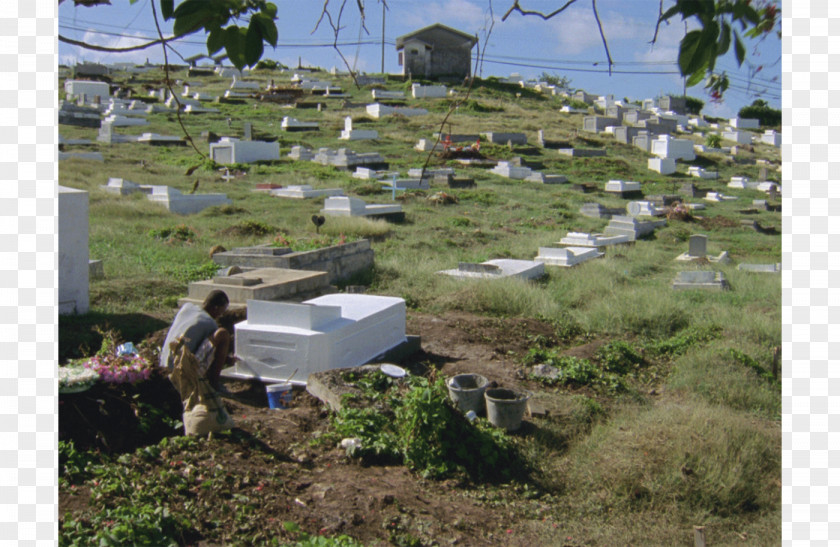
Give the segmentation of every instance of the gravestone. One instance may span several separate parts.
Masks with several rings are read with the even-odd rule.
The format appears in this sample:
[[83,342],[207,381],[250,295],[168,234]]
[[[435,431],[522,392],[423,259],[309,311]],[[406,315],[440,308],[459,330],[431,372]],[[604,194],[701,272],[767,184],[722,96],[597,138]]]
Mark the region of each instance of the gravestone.
[[243,140],[246,141],[251,141],[252,139],[252,124],[249,122],[245,122],[243,125]]
[[487,279],[497,279],[511,277],[527,280],[539,278],[545,273],[545,266],[542,262],[511,259],[491,259],[480,264],[460,263],[457,269],[440,271],[436,273],[464,279],[472,278]]
[[753,272],[760,273],[780,273],[782,268],[780,263],[770,264],[749,264],[743,263],[738,265],[737,269],[743,271]]
[[708,238],[704,235],[696,234],[689,237],[689,249],[688,254],[692,257],[706,257],[707,242]]
[[722,290],[727,288],[727,283],[722,272],[708,271],[681,271],[677,276],[671,287],[676,290],[695,289],[699,289]]

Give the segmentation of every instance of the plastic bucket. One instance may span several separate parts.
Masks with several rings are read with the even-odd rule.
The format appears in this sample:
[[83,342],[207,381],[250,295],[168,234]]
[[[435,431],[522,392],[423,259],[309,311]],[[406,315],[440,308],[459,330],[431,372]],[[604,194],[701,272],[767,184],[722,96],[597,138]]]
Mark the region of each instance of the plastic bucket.
[[271,384],[266,386],[269,408],[274,409],[285,409],[289,408],[293,397],[292,387],[291,383],[286,382],[284,383]]
[[503,388],[492,388],[485,391],[484,395],[488,421],[495,426],[510,431],[514,431],[520,428],[522,419],[528,404],[531,394],[527,392]]
[[467,373],[469,374],[461,374],[451,377],[447,383],[450,398],[456,405],[460,411],[466,413],[471,410],[478,414],[482,413],[484,409],[484,393],[488,382],[487,378],[478,374]]

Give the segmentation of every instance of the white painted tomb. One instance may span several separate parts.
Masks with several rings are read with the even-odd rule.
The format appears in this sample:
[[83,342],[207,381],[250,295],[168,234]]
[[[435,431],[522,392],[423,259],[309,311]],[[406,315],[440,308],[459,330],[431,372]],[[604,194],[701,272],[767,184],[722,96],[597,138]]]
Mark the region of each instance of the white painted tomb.
[[492,259],[479,264],[469,263],[460,263],[457,269],[444,270],[437,273],[459,278],[496,279],[510,277],[528,280],[539,278],[546,272],[544,263],[536,261],[509,259]]
[[445,98],[447,95],[447,87],[442,85],[434,86],[424,86],[415,82],[411,87],[412,97],[416,99],[419,98]]
[[339,137],[340,140],[361,140],[378,139],[378,132],[375,130],[363,130],[353,129],[352,124],[352,118],[348,115],[345,119],[345,126]]
[[524,180],[532,174],[532,170],[530,168],[521,166],[513,166],[507,161],[499,161],[495,167],[488,171],[499,176],[520,180]]
[[326,196],[340,196],[344,194],[343,190],[339,188],[331,189],[315,189],[310,185],[294,185],[282,188],[273,189],[269,191],[270,195],[277,197],[281,197],[297,199],[305,199]]
[[673,158],[657,158],[648,158],[648,169],[655,171],[661,174],[666,175],[676,172],[676,160]]
[[782,268],[780,263],[770,264],[752,264],[742,263],[737,266],[737,270],[744,271],[760,273],[781,273]]
[[369,204],[358,198],[343,196],[326,197],[324,204],[324,208],[320,211],[322,214],[334,216],[366,216],[401,213],[402,209],[401,204]]
[[406,341],[405,329],[406,317],[405,301],[401,298],[358,294],[330,294],[298,303],[276,302],[253,300],[247,301],[247,319],[235,325],[235,346],[240,359],[235,366],[221,371],[225,377],[256,378],[264,382],[285,381],[294,373],[291,383],[304,384],[310,374],[327,370],[361,366]]
[[374,103],[366,106],[366,111],[368,115],[374,118],[380,118],[384,116],[397,114],[408,117],[428,114],[428,110],[420,108],[394,107],[389,106],[378,103]]
[[693,141],[689,139],[676,139],[667,134],[663,134],[651,142],[651,153],[662,158],[668,158],[678,160],[693,161],[696,157],[693,145]]
[[97,96],[104,100],[110,96],[110,87],[108,83],[95,81],[83,80],[65,80],[64,85],[65,93],[77,97],[84,95],[90,98]]
[[208,207],[229,204],[233,202],[224,194],[182,194],[179,190],[166,186],[159,186],[153,185],[150,192],[147,196],[148,200],[165,206],[170,212],[184,215],[197,213]]
[[401,91],[389,91],[385,90],[373,89],[371,93],[373,99],[405,99],[405,92]]
[[192,104],[188,104],[184,109],[184,113],[217,113],[221,110],[214,108],[204,107]]
[[737,130],[737,129],[728,128],[720,133],[722,139],[724,140],[733,141],[739,144],[743,144],[747,145],[752,143],[752,135],[750,132]]
[[383,178],[385,174],[376,170],[368,168],[361,166],[357,166],[355,171],[350,175],[354,178],[365,180],[378,180]]
[[775,147],[780,147],[782,140],[782,135],[774,130],[770,129],[764,131],[760,138],[762,143],[768,144]]
[[89,310],[89,248],[88,244],[89,232],[89,199],[88,192],[63,186],[58,186],[58,313],[63,315],[70,314],[83,314]]
[[102,122],[104,124],[109,124],[113,127],[138,126],[148,125],[149,123],[146,119],[142,118],[119,115],[114,114],[105,117]]
[[219,142],[209,144],[209,154],[211,159],[220,164],[243,163],[249,163],[257,161],[270,161],[279,159],[279,142],[251,141],[244,141],[234,138],[224,137]]
[[739,129],[759,129],[760,124],[758,119],[754,119],[746,118],[744,119],[736,117],[729,120],[729,124],[732,128]]
[[605,184],[605,192],[616,192],[621,193],[626,192],[641,191],[641,187],[639,182],[633,181],[611,180]]
[[688,166],[688,174],[693,177],[705,179],[716,179],[719,174],[715,171],[707,171],[703,168],[698,166]]
[[560,240],[559,244],[574,247],[603,247],[616,244],[626,243],[632,240],[628,235],[610,235],[598,233],[593,234],[580,232],[568,232],[566,236]]
[[294,118],[286,116],[282,118],[281,123],[281,130],[287,131],[302,130],[318,130],[319,126],[317,122],[302,122]]
[[418,143],[414,147],[415,150],[420,151],[444,151],[444,145],[435,139],[419,139]]
[[628,214],[633,217],[640,216],[661,216],[666,213],[666,209],[656,207],[654,203],[650,201],[632,201],[627,204],[626,209]]
[[542,262],[548,266],[553,266],[570,267],[594,258],[604,257],[604,253],[598,251],[598,247],[591,247],[566,247],[562,248],[546,247],[539,247],[538,256],[533,260]]

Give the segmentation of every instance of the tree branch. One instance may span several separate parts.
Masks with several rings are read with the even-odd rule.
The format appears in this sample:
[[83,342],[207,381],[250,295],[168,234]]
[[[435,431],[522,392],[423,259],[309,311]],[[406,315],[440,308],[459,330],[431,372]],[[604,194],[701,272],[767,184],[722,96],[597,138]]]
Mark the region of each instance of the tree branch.
[[515,0],[513,4],[501,19],[504,22],[509,15],[514,11],[515,11],[523,15],[535,15],[547,20],[557,15],[576,2],[578,0],[568,0],[565,5],[551,13],[547,14],[538,11],[528,10],[523,10],[519,4],[519,0]]
[[[344,63],[357,88],[361,88],[358,82],[355,71],[354,71],[338,46],[339,35],[342,29],[340,22],[347,0],[342,1],[336,21],[334,22],[332,16],[328,10],[329,0],[325,0],[321,14],[311,34],[317,30],[325,17],[333,31],[334,37],[333,47]],[[365,17],[363,0],[356,0],[357,7],[359,11],[361,19],[361,26],[368,35],[369,32],[365,25]]]
[[185,35],[166,38],[161,37],[160,39],[136,46],[131,46],[119,48],[100,46],[79,41],[59,35],[58,36],[58,40],[69,44],[78,46],[83,48],[97,51],[114,52],[126,52],[139,50],[180,38]]
[[656,25],[654,34],[652,39],[649,43],[653,46],[656,42],[658,35],[659,28],[662,21],[663,9],[663,0],[660,0],[659,5],[659,12]]
[[154,5],[154,1],[150,2],[152,10],[154,22],[159,35],[161,37],[160,42],[163,43],[164,66],[165,74],[165,82],[167,87],[174,98],[176,103],[176,115],[178,122],[181,127],[186,139],[203,160],[207,158],[197,147],[185,126],[181,117],[181,104],[176,94],[172,88],[172,83],[170,78],[168,57],[166,40],[164,40],[157,16],[157,13]]
[[612,71],[612,65],[614,64],[612,59],[610,53],[603,30],[602,26],[597,9],[596,4],[596,0],[592,0],[592,6],[594,14],[600,33],[603,42],[607,57],[608,61],[608,66],[609,74],[611,77]]

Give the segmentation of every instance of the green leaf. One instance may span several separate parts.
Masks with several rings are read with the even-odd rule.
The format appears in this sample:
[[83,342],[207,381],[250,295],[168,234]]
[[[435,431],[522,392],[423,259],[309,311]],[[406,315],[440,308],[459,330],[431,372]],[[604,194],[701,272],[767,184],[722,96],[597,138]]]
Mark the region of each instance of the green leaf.
[[691,87],[697,84],[702,81],[706,73],[706,69],[700,69],[691,75],[686,82],[686,87]]
[[161,11],[162,17],[163,15],[164,20],[168,20],[172,17],[174,8],[174,0],[160,0]]
[[723,23],[717,50],[717,56],[723,55],[729,50],[731,42],[730,34],[731,30],[729,23]]
[[203,27],[208,17],[206,12],[200,11],[180,16],[176,16],[173,28],[173,33],[177,36],[188,34],[194,32]]
[[277,7],[275,4],[268,2],[262,7],[262,13],[267,16],[271,18],[272,20],[276,19]]
[[262,39],[273,47],[276,47],[278,36],[277,28],[272,18],[262,12],[252,15],[251,24],[258,24],[261,31]]
[[687,33],[681,41],[678,59],[678,63],[682,74],[686,75],[694,73],[700,65],[704,64],[703,61],[707,55],[702,46],[703,32],[699,30],[694,30]]
[[212,56],[225,46],[225,34],[224,30],[218,28],[210,31],[207,38],[207,45],[208,55]]
[[193,14],[200,11],[204,11],[210,6],[203,0],[185,0],[174,10],[173,15],[176,19],[183,16]]
[[735,53],[737,61],[739,68],[743,62],[745,55],[745,48],[743,44],[735,31],[733,29],[733,36],[735,43]]
[[234,66],[240,70],[246,66],[244,51],[245,51],[245,35],[246,29],[242,29],[234,24],[224,29],[224,39],[225,49],[229,59]]

